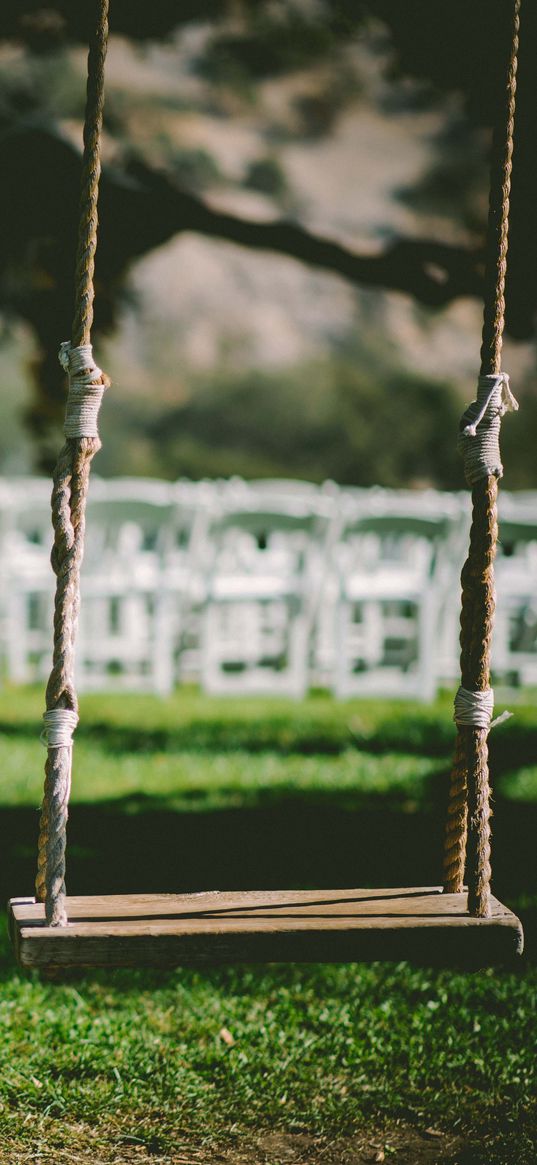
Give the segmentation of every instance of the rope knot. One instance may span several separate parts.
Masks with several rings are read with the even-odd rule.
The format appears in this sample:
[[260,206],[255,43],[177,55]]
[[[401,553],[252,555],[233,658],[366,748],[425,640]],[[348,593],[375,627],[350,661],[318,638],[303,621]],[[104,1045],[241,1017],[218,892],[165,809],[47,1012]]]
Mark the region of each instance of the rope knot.
[[456,694],[454,704],[454,714],[453,718],[457,726],[468,726],[488,730],[504,722],[514,714],[506,711],[492,721],[494,706],[494,691],[490,688],[483,691],[472,691],[460,686]]
[[91,344],[72,347],[70,341],[61,343],[59,354],[59,360],[62,367],[69,375],[69,386],[64,427],[64,435],[69,438],[98,438],[98,416],[103,396],[110,383],[109,378],[94,362]]
[[72,749],[73,741],[73,735],[78,723],[78,714],[71,710],[63,708],[47,710],[43,716],[44,729],[41,735],[41,741],[48,749],[64,747]]
[[499,443],[501,417],[507,412],[518,410],[518,404],[510,388],[509,377],[505,372],[479,377],[476,399],[468,407],[463,414],[458,440],[458,449],[463,458],[465,475],[468,484],[472,486],[478,481],[490,475],[500,478],[503,474]]

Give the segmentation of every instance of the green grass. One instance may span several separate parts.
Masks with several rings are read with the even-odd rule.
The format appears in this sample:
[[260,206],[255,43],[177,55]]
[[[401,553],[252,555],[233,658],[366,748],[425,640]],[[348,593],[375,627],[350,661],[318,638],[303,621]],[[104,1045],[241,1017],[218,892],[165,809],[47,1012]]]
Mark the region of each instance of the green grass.
[[[426,796],[427,777],[444,773],[450,761],[453,739],[450,701],[443,697],[431,708],[403,702],[335,703],[326,695],[314,695],[297,705],[280,699],[210,699],[188,688],[166,700],[140,695],[86,696],[81,702],[81,721],[77,733],[73,801],[88,803],[139,795],[184,810],[203,803],[207,810],[250,804],[295,793],[329,794],[336,801],[376,794],[414,801]],[[6,689],[0,707],[0,805],[39,805],[42,786],[43,753],[39,743],[43,697],[39,690]],[[537,753],[537,717],[532,706],[519,706],[513,719],[491,739],[492,763],[497,775],[496,789],[505,798],[537,802],[537,766],[526,762]]]
[[[537,969],[530,925],[537,905],[537,876],[531,843],[537,805],[537,718],[531,707],[519,707],[513,720],[493,734],[491,743],[496,780],[497,856],[510,901],[528,912],[530,953],[516,970],[489,970],[471,975],[400,965],[240,968],[197,971],[101,973],[54,985],[15,971],[6,941],[0,950],[0,1128],[6,1161],[74,1159],[75,1151],[96,1153],[99,1161],[123,1160],[121,1153],[154,1160],[192,1146],[243,1144],[266,1129],[343,1138],[368,1122],[377,1130],[401,1121],[421,1129],[432,1126],[462,1135],[470,1146],[467,1162],[534,1164],[537,1142]],[[139,697],[85,698],[76,745],[72,829],[89,809],[127,829],[134,816],[140,831],[170,820],[188,833],[215,823],[215,836],[243,814],[247,828],[275,813],[280,824],[293,812],[322,826],[333,806],[356,838],[357,862],[367,838],[359,834],[360,821],[391,821],[400,831],[417,828],[416,862],[438,820],[453,737],[447,698],[430,708],[382,703],[336,705],[320,694],[296,706],[280,701],[214,701],[187,690],[164,702]],[[38,742],[41,693],[5,691],[0,709],[0,813],[6,828],[6,848],[22,877],[31,876],[31,837],[23,837],[39,800],[43,751]],[[99,870],[99,831],[85,860],[112,883],[118,871]],[[9,870],[3,877],[3,892],[24,893],[29,884],[13,886]],[[256,868],[257,854],[244,852],[245,878]],[[84,869],[75,844],[71,864],[75,880]],[[149,874],[153,855],[139,856]],[[382,839],[372,838],[371,853],[382,848]],[[326,862],[341,860],[335,849]]]
[[[471,977],[421,971],[395,966],[216,970],[203,974],[183,970],[172,974],[117,974],[54,987],[12,976],[3,986],[0,1011],[3,1034],[0,1056],[4,1117],[0,1130],[9,1137],[13,1112],[31,1116],[30,1140],[40,1126],[53,1138],[66,1133],[53,1122],[102,1124],[106,1139],[133,1139],[164,1151],[185,1134],[213,1143],[268,1127],[343,1136],[364,1120],[403,1118],[423,1129],[433,1124],[479,1135],[496,1133],[500,1146],[516,1134],[520,1162],[533,1159],[524,1155],[524,1136],[529,1136],[535,1100],[535,974],[526,979],[489,973]],[[225,1028],[234,1041],[230,1047],[221,1034]]]
[[[106,800],[143,798],[144,808],[165,803],[167,807],[185,811],[211,810],[260,805],[305,793],[328,797],[339,804],[348,803],[368,793],[375,795],[391,794],[406,800],[421,797],[425,778],[438,769],[438,760],[392,753],[380,756],[364,753],[359,756],[349,750],[337,756],[284,756],[271,750],[251,756],[244,749],[209,755],[192,751],[112,754],[104,747],[81,741],[76,751],[76,788],[72,801],[84,803]],[[8,741],[0,739],[0,769],[5,787],[2,800],[5,805],[38,805],[41,795],[43,754],[39,746],[27,741]]]

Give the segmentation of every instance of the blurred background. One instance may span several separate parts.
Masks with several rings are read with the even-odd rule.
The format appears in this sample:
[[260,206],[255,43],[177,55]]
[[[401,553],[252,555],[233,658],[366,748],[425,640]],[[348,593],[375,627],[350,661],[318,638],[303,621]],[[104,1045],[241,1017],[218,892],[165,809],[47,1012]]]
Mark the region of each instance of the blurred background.
[[[97,357],[114,378],[101,425],[105,444],[95,467],[101,475],[298,477],[360,485],[460,487],[462,479],[453,439],[463,401],[471,399],[478,362],[481,316],[480,301],[491,129],[501,92],[510,11],[500,0],[457,0],[433,7],[424,0],[270,0],[206,0],[178,5],[171,0],[113,0],[107,78],[95,330]],[[0,473],[49,471],[59,445],[64,384],[57,362],[58,345],[70,333],[87,34],[91,5],[84,0],[5,0],[0,17],[0,121],[3,180],[0,192]],[[506,366],[522,407],[503,435],[509,489],[534,484],[536,416],[534,322],[537,291],[536,143],[535,12],[527,5],[522,32],[511,233]]]
[[[310,686],[329,687],[339,698],[378,694],[429,699],[458,675],[458,580],[468,538],[469,510],[455,438],[463,405],[472,398],[478,369],[492,126],[501,118],[511,10],[500,0],[453,0],[447,5],[395,0],[206,0],[178,5],[170,0],[112,0],[93,334],[97,360],[113,377],[100,424],[103,440],[90,497],[78,663],[81,689],[115,685],[169,692],[176,682],[193,679],[214,694],[273,693],[302,697]],[[71,329],[87,50],[93,2],[5,2],[0,17],[0,439],[0,652],[4,674],[19,683],[43,679],[49,666],[53,579],[50,569],[49,475],[60,447],[66,383],[56,355]],[[513,687],[537,682],[537,544],[535,340],[537,297],[537,84],[534,67],[537,17],[529,4],[523,13],[511,211],[505,360],[520,406],[501,434],[506,473],[500,521],[495,677]]]

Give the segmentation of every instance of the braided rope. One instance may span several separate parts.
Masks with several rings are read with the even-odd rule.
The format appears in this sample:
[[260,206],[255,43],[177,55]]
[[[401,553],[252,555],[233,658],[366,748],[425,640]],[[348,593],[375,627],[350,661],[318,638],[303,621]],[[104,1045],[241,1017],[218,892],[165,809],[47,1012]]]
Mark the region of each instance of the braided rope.
[[513,0],[512,34],[506,80],[504,118],[499,120],[494,145],[490,193],[482,341],[480,357],[482,375],[500,374],[505,312],[505,287],[507,264],[510,201],[518,60],[521,0]]
[[[50,713],[66,710],[72,714],[72,728],[79,713],[74,678],[74,653],[80,598],[80,571],[83,558],[86,502],[91,462],[101,443],[97,435],[68,436],[58,458],[53,478],[52,515],[54,538],[51,562],[56,578],[54,618],[53,664],[46,691],[45,729],[48,739],[44,794],[40,823],[36,897],[45,904],[47,922],[53,926],[65,925],[65,845],[71,775],[72,743],[65,735],[51,732]],[[96,20],[88,57],[88,75],[83,154],[79,231],[75,277],[76,285],[75,308],[70,351],[90,345],[94,292],[93,283],[98,220],[97,206],[100,171],[100,150],[104,97],[104,66],[107,46],[109,0],[96,0]],[[102,394],[109,381],[99,369],[93,365],[93,375],[85,378],[89,395]]]
[[[490,916],[490,819],[491,815],[487,741],[489,728],[458,723],[455,756],[451,778],[444,853],[444,890],[459,893],[463,887],[466,844],[468,849],[468,910],[477,917]],[[490,687],[490,652],[495,603],[494,569],[497,535],[497,494],[501,463],[492,472],[481,475],[472,485],[473,513],[468,557],[462,571],[461,658],[462,687],[472,692],[486,692]],[[485,296],[481,356],[481,377],[500,377],[505,308],[505,297],[516,85],[521,0],[513,0],[513,28],[507,74],[505,118],[496,136],[490,195]]]
[[83,139],[84,145],[80,205],[79,230],[75,274],[75,311],[72,328],[72,348],[90,343],[91,329],[93,321],[94,277],[98,222],[98,197],[101,168],[100,151],[104,104],[104,70],[108,39],[108,20],[109,0],[96,0],[96,23],[89,49],[86,108]]

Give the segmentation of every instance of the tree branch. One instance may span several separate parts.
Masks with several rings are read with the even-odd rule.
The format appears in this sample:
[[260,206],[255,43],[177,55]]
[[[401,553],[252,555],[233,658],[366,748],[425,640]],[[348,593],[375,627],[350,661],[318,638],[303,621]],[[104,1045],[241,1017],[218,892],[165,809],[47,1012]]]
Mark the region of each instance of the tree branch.
[[[396,240],[378,255],[365,255],[354,252],[341,243],[313,233],[298,224],[285,221],[255,222],[216,210],[200,198],[177,187],[167,176],[138,162],[125,171],[103,168],[99,211],[100,224],[97,272],[102,289],[112,300],[124,274],[133,261],[180,233],[187,231],[232,242],[250,249],[273,252],[342,277],[358,287],[375,287],[404,293],[423,304],[437,309],[462,296],[482,296],[481,252],[427,239]],[[72,144],[50,129],[27,127],[8,134],[0,144],[0,156],[11,181],[0,186],[0,215],[10,228],[0,243],[0,300],[6,305],[36,318],[36,309],[43,310],[35,298],[35,287],[26,304],[17,299],[17,285],[1,280],[2,269],[16,269],[39,257],[39,266],[47,268],[51,292],[71,295],[76,209],[78,204],[79,156]]]
[[158,201],[162,199],[175,222],[177,232],[188,231],[233,242],[253,250],[266,250],[289,257],[339,276],[360,287],[373,287],[404,292],[427,306],[439,308],[462,296],[481,297],[483,289],[482,253],[476,250],[427,239],[401,239],[389,244],[382,253],[369,255],[360,254],[333,240],[313,233],[298,224],[283,220],[264,222],[249,220],[218,211],[196,196],[177,189],[165,175],[151,171],[138,161],[130,170],[146,190],[151,189]]

